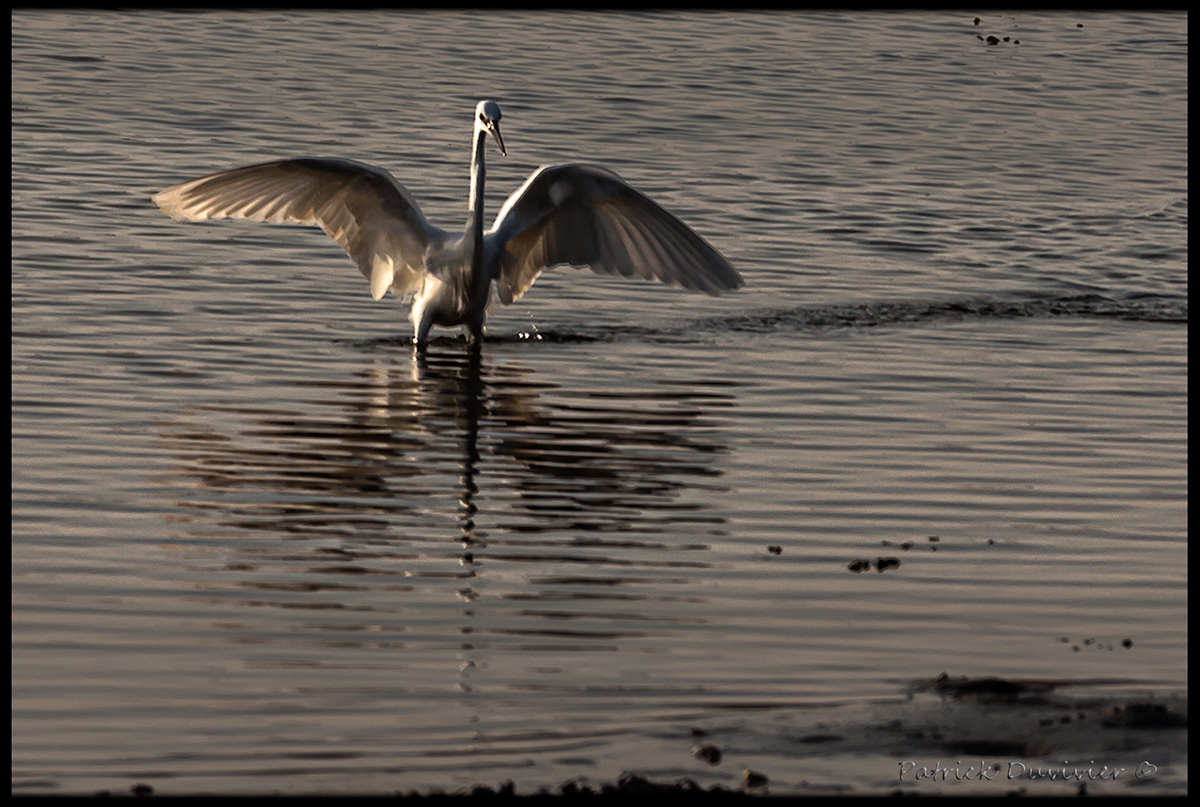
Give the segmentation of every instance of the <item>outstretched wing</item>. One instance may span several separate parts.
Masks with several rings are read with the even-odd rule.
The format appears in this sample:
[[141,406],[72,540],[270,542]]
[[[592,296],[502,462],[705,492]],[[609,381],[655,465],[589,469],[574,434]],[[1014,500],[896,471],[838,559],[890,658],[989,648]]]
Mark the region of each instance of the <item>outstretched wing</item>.
[[606,169],[581,164],[542,167],[508,198],[487,236],[490,252],[498,256],[499,264],[496,280],[500,298],[506,305],[520,298],[544,270],[558,265],[587,266],[597,272],[656,280],[714,294],[743,285],[744,281],[723,256],[684,223]]
[[230,218],[261,222],[318,225],[354,259],[361,273],[369,279],[372,297],[378,301],[390,287],[397,296],[406,296],[420,285],[429,243],[444,240],[444,234],[429,224],[408,191],[385,170],[359,162],[339,159],[295,159],[248,166],[214,174],[170,187],[151,198],[164,211],[177,220],[196,221]]

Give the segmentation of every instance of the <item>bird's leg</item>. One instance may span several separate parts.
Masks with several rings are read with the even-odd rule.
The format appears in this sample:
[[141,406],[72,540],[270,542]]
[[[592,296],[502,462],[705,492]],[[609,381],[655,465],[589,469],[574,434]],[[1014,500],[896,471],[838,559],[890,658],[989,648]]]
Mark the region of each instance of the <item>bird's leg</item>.
[[433,312],[428,304],[428,300],[417,299],[410,314],[410,319],[413,323],[414,331],[412,343],[423,350],[428,341],[428,336],[433,324]]
[[412,345],[412,353],[411,358],[414,367],[417,373],[415,380],[423,380],[428,367],[426,345],[414,342]]

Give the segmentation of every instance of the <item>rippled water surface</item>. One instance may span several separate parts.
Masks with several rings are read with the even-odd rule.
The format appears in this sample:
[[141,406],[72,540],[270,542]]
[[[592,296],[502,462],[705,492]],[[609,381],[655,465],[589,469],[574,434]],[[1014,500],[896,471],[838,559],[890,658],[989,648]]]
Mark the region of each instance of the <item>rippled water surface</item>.
[[[13,792],[123,792],[136,780],[168,793],[376,793],[516,782],[519,791],[639,775],[740,788],[744,767],[769,775],[771,793],[963,792],[952,783],[897,781],[901,761],[1155,764],[1155,776],[1091,782],[1092,792],[1186,792],[1186,731],[1113,729],[1113,708],[1137,702],[1187,712],[1187,16],[1182,14],[1018,14],[842,14],[20,13],[13,14],[12,282]],[[171,222],[148,201],[157,189],[214,170],[287,156],[343,156],[387,166],[443,228],[464,221],[471,108],[483,96],[503,104],[507,158],[490,153],[488,206],[494,211],[538,164],[579,160],[607,165],[686,220],[734,263],[748,285],[719,299],[564,268],[547,273],[516,306],[494,308],[483,353],[472,355],[451,331],[414,357],[406,311],[389,298],[377,303],[342,251],[315,229]],[[913,687],[942,673],[1053,685],[1035,720],[1029,702],[967,705]],[[974,792],[1074,792],[1079,782],[974,782]],[[1058,709],[1084,728],[1028,740]],[[691,755],[699,736],[724,750],[716,766]]]

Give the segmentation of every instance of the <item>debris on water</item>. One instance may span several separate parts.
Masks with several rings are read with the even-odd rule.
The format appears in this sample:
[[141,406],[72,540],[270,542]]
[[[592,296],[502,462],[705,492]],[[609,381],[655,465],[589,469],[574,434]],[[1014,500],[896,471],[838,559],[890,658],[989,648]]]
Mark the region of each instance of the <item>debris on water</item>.
[[767,547],[768,550],[771,554],[778,555],[782,553],[782,547],[777,545],[772,545]]
[[[723,788],[716,786],[707,790],[690,779],[682,779],[674,783],[666,784],[653,782],[639,775],[626,773],[622,775],[615,785],[602,785],[598,792],[601,795],[626,795],[630,794],[641,795],[682,795],[721,794],[730,793]],[[592,791],[585,789],[584,793]]]
[[715,745],[708,743],[695,745],[690,751],[695,756],[713,765],[718,764],[722,757],[722,752]]
[[897,546],[904,551],[908,551],[912,549],[914,545],[914,541],[905,541],[896,545],[890,540],[885,539],[880,542],[880,546]]
[[486,786],[478,785],[472,788],[469,795],[476,798],[482,798],[499,796],[506,797],[511,797],[515,795],[515,785],[510,779],[495,789]]
[[879,573],[891,568],[898,568],[901,564],[900,559],[893,557],[884,557],[880,556],[873,562],[866,559],[855,559],[848,563],[847,568],[853,573],[862,573],[874,567]]
[[986,677],[973,679],[966,677],[952,678],[944,672],[937,677],[928,681],[916,682],[910,689],[914,692],[935,692],[943,696],[958,698],[972,697],[981,699],[1001,700],[1014,699],[1027,694],[1042,694],[1053,690],[1057,683],[1053,681],[1016,681],[995,677]]
[[752,788],[765,786],[770,781],[766,775],[747,769],[743,771],[743,778],[746,786]]
[[1007,36],[1003,37],[1003,40],[994,35],[988,35],[986,38],[982,35],[977,35],[977,39],[983,41],[992,46],[997,45],[1002,41],[1006,43],[1020,44],[1020,40],[1014,40]]
[[[1114,650],[1114,644],[1112,640],[1107,641],[1093,637],[1087,637],[1073,644],[1071,648],[1073,652],[1080,652],[1085,648],[1099,650],[1106,650],[1110,652]],[[1127,649],[1132,647],[1133,643],[1132,639],[1126,638],[1118,643]],[[1072,644],[1072,639],[1068,635],[1057,638],[1057,642],[1065,644]]]
[[1188,721],[1186,715],[1171,712],[1165,704],[1142,702],[1115,706],[1107,717],[1101,720],[1101,724],[1107,728],[1158,729],[1186,729]]
[[497,788],[477,784],[469,790],[448,794],[435,789],[425,794],[415,791],[405,793],[397,792],[395,796],[408,799],[430,799],[441,801],[446,799],[465,798],[489,799],[498,796],[506,798],[529,796],[536,800],[601,796],[666,795],[703,798],[707,797],[738,798],[744,795],[741,791],[731,790],[716,784],[706,789],[690,779],[681,779],[671,783],[656,783],[636,774],[624,773],[615,784],[604,784],[596,786],[573,780],[563,783],[556,793],[543,788],[532,794],[518,794],[512,781],[506,781]]

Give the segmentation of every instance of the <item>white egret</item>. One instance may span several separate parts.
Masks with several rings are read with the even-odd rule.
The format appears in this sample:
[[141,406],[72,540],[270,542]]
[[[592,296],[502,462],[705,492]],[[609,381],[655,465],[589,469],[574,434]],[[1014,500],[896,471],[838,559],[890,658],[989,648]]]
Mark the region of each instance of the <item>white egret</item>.
[[685,224],[605,168],[577,164],[543,166],[506,200],[490,230],[484,231],[485,144],[490,133],[503,156],[506,151],[499,127],[502,112],[496,102],[484,100],[475,109],[468,219],[463,235],[453,235],[430,224],[407,189],[382,168],[346,159],[293,159],[248,166],[206,176],[170,187],[151,197],[162,210],[178,220],[199,221],[228,218],[319,226],[353,258],[370,284],[371,296],[377,301],[390,289],[395,296],[411,302],[415,344],[424,344],[432,326],[465,326],[472,342],[481,340],[493,282],[499,299],[506,305],[520,298],[544,270],[565,264],[628,277],[638,276],[713,294],[743,285],[743,280],[726,259]]

